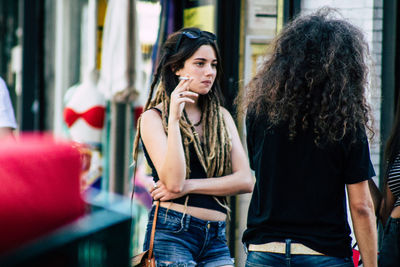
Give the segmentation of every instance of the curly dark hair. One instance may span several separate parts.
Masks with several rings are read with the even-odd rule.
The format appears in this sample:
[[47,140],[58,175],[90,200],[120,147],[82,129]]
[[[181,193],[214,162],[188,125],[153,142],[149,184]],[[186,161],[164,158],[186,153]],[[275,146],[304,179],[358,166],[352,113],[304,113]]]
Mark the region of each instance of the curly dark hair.
[[367,66],[368,46],[361,31],[348,22],[334,17],[335,10],[328,8],[323,8],[312,14],[296,18],[285,27],[270,46],[272,52],[261,66],[258,72],[247,86],[247,96],[244,105],[244,109],[253,114],[259,119],[268,119],[272,127],[284,122],[288,123],[289,131],[289,138],[293,139],[298,131],[310,129],[314,132],[314,142],[318,145],[339,141],[348,136],[352,142],[356,141],[360,133],[365,133],[365,126],[369,130],[371,138],[374,134],[371,123],[370,108],[366,101],[365,90],[367,83],[368,68]]

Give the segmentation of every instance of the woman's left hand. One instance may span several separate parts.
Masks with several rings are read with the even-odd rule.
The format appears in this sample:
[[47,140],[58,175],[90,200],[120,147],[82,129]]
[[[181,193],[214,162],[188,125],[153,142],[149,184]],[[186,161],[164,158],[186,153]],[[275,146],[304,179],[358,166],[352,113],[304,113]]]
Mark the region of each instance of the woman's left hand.
[[150,191],[151,195],[154,200],[167,201],[169,200],[178,198],[182,196],[186,195],[185,190],[181,190],[183,191],[179,193],[174,193],[169,191],[164,184],[160,181],[158,181],[155,185]]

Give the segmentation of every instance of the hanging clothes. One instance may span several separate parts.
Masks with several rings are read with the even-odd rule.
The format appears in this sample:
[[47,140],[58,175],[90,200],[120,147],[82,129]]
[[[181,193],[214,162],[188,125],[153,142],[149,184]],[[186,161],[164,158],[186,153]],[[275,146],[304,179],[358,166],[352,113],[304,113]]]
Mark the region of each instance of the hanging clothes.
[[99,85],[99,89],[104,95],[107,100],[110,100],[117,96],[122,96],[123,100],[134,100],[138,93],[136,88],[140,85],[134,83],[140,82],[140,49],[136,49],[137,32],[136,28],[135,4],[135,0],[111,0],[108,2],[102,40],[101,67]]

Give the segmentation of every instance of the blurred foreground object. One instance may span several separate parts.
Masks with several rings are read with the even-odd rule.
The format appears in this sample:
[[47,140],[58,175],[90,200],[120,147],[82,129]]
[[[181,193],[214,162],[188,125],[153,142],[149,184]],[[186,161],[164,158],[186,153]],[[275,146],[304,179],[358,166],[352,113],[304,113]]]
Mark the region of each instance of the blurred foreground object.
[[67,142],[55,142],[50,136],[21,136],[20,140],[8,139],[0,141],[0,218],[0,253],[17,247],[26,242],[46,233],[83,215],[84,211],[84,203],[80,195],[79,178],[81,170],[80,153]]
[[[80,193],[80,177],[82,169],[81,156],[75,144],[62,141],[57,141],[48,136],[24,136],[17,140],[8,139],[0,142],[0,242],[0,266],[55,266],[59,267],[68,266],[129,266],[131,241],[131,220],[130,201],[117,196],[98,191],[94,193],[90,190],[86,192],[83,199]],[[135,214],[135,205],[131,210]]]

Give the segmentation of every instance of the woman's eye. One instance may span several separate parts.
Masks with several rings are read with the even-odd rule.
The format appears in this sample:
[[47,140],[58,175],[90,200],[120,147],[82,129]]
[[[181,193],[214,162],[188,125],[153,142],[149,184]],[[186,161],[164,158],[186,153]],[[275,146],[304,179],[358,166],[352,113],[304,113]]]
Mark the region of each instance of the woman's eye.
[[218,63],[217,65],[217,63],[213,63],[212,66],[213,68],[217,68]]
[[205,64],[202,62],[196,62],[198,63],[194,63],[199,66],[203,66]]

